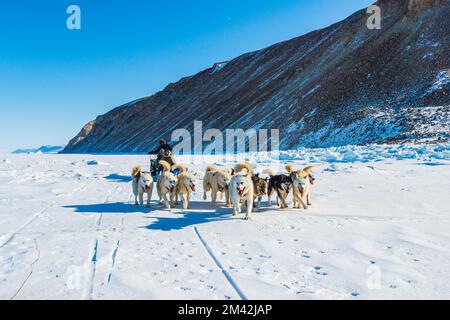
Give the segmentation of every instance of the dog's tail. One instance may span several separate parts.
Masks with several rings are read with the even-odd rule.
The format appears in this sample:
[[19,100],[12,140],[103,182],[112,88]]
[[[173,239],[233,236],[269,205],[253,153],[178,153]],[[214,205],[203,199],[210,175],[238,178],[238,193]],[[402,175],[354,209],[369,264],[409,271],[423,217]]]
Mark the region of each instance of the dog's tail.
[[294,170],[293,165],[289,164],[290,165],[286,165],[286,167],[285,167],[288,173],[290,174],[294,172]]
[[263,174],[267,174],[268,176],[273,177],[275,176],[275,174],[272,169],[268,168],[268,169],[263,170]]
[[134,178],[140,174],[141,172],[141,167],[139,166],[135,166],[132,171],[131,177],[132,176]]
[[238,173],[245,169],[247,170],[248,175],[253,176],[253,171],[251,167],[248,163],[239,163],[241,164],[237,164],[235,168],[235,172]]
[[188,169],[187,167],[180,164],[177,164],[173,166],[172,169],[172,170],[176,170],[176,169],[180,170],[180,172],[184,174],[185,173],[189,170]]
[[216,166],[212,165],[208,165],[206,169],[206,173],[214,173],[218,172],[218,170]]
[[303,173],[304,172],[309,175],[311,174],[313,169],[314,169],[314,165],[311,165],[303,169]]
[[158,163],[163,167],[163,171],[165,172],[169,172],[171,169],[171,165],[166,161],[162,160]]

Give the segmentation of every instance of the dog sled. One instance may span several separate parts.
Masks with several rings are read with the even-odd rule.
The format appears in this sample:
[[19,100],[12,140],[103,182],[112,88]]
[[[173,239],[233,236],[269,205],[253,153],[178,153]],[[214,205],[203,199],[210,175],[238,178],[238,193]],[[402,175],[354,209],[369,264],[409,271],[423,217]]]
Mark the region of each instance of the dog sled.
[[[154,182],[157,182],[159,177],[162,172],[162,168],[159,162],[159,159],[157,155],[150,155],[150,172]],[[172,173],[178,176],[180,174],[180,170],[178,169],[174,170],[171,170]]]
[[160,166],[159,162],[158,157],[157,155],[151,155],[150,158],[150,172],[154,182],[157,182],[160,174]]

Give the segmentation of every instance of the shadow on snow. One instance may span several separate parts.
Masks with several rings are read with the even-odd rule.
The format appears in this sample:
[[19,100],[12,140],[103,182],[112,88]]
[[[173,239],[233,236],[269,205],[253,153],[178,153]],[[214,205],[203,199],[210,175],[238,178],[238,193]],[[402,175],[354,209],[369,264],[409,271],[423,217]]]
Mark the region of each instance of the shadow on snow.
[[138,213],[149,213],[151,210],[151,208],[146,208],[141,206],[137,206],[133,204],[123,203],[120,202],[116,203],[106,203],[86,205],[78,205],[64,206],[64,208],[68,208],[75,209],[75,213],[93,213],[106,214],[110,213],[115,214]]
[[111,174],[105,177],[106,180],[110,180],[112,182],[117,182],[128,183],[132,181],[132,180],[131,176],[127,176],[116,174]]
[[[153,223],[143,228],[151,230],[170,231],[183,229],[190,226],[221,221],[233,220],[232,215],[232,209],[219,207],[220,206],[214,206],[210,203],[204,202],[191,202],[190,205],[191,209],[188,210],[174,209],[168,212],[173,214],[173,217],[161,216],[150,216],[145,218],[155,220]],[[195,211],[197,210],[203,210],[201,211]]]
[[139,213],[150,214],[155,213],[155,216],[148,216],[145,218],[155,220],[150,225],[141,227],[150,230],[171,231],[183,229],[190,226],[220,221],[233,220],[232,215],[232,209],[223,207],[219,205],[213,205],[209,202],[196,202],[194,201],[190,203],[191,210],[183,210],[178,208],[167,210],[160,205],[153,203],[151,208],[144,207],[126,203],[106,203],[86,205],[76,205],[64,206],[64,208],[74,209],[75,213],[119,214],[126,214]]

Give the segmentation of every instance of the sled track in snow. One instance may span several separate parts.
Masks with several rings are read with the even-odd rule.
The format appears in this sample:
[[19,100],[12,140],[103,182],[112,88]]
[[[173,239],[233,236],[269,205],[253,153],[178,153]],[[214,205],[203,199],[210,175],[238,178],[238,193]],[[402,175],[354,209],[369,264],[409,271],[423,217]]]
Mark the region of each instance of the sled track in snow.
[[111,281],[112,275],[115,265],[117,254],[120,244],[120,240],[117,240],[113,249],[111,256],[111,265],[110,270],[106,277],[106,281],[108,285],[109,285]]
[[84,290],[83,296],[83,300],[92,300],[93,296],[94,286],[94,282],[96,270],[97,257],[98,249],[98,240],[95,240],[95,242],[91,251],[90,258],[91,256],[89,263],[87,267],[88,269],[86,273],[85,285]]
[[[97,235],[91,247],[90,255],[86,264],[85,284],[82,299],[85,300],[93,300],[94,296],[94,291],[95,279],[97,271],[97,267],[99,244],[99,234],[100,230],[103,220],[103,213],[101,213],[95,222],[94,227],[96,230]],[[112,277],[112,273],[114,268],[116,259],[120,244],[120,239],[114,242],[113,249],[111,255],[111,265],[110,270],[107,274],[105,279],[108,284],[110,283]],[[112,192],[109,193],[104,202],[105,204],[108,203]],[[124,218],[122,218],[121,223],[121,228],[124,223]],[[117,187],[113,190],[116,191],[120,189],[120,187]]]
[[[102,222],[103,214],[102,212],[96,220],[94,227],[96,230],[97,235],[91,247],[92,248],[90,252],[88,260],[86,263],[85,284],[82,299],[85,300],[92,300],[94,291],[94,284],[96,269],[98,249],[99,244],[98,235]],[[104,202],[105,204],[108,203],[110,195],[108,194]]]
[[[91,244],[92,249],[89,256],[89,260],[87,262],[87,267],[84,290],[83,296],[83,300],[92,300],[93,296],[94,286],[94,280],[95,278],[98,248],[99,243],[98,238],[98,234],[97,236],[92,246]],[[100,228],[103,216],[103,212],[98,218],[95,223],[96,232],[98,233]],[[107,204],[108,197],[105,202]]]
[[40,260],[41,253],[37,243],[37,240],[36,239],[34,240],[35,244],[35,249],[37,253],[36,259],[30,264],[30,269],[31,269],[28,275],[22,283],[18,290],[16,292],[9,300],[14,300],[21,291],[23,289],[30,278],[34,271],[34,267],[36,263]]
[[0,249],[4,247],[13,240],[16,235],[22,231],[37,219],[41,214],[45,212],[48,208],[44,209],[42,209],[42,210],[36,213],[27,221],[20,227],[17,230],[10,234],[5,236],[1,239],[0,240]]
[[[114,244],[113,249],[110,258],[110,268],[109,272],[108,272],[105,280],[108,285],[110,284],[116,261],[117,255],[121,242],[121,240],[119,239],[115,241],[115,246]],[[119,229],[123,227],[124,223],[124,217],[122,217],[121,221],[121,225]]]
[[244,300],[248,300],[248,298],[244,293],[239,287],[230,274],[227,272],[218,259],[217,259],[212,250],[206,241],[201,235],[197,227],[194,227],[194,231],[207,252],[217,266],[221,271],[225,277],[226,279],[236,292],[241,299]]

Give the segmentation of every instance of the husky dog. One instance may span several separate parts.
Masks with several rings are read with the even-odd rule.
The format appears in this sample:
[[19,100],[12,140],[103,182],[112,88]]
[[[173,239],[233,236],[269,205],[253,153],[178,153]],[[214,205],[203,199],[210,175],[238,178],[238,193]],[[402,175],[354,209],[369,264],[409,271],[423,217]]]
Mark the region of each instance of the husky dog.
[[203,199],[206,200],[207,198],[207,192],[211,191],[212,202],[215,203],[217,202],[217,195],[220,191],[223,200],[223,196],[225,193],[226,204],[229,208],[232,206],[230,198],[229,188],[229,184],[234,173],[234,169],[226,169],[219,171],[216,166],[211,165],[207,167],[205,175],[203,182],[203,186],[204,192]]
[[[256,206],[259,209],[261,207],[261,203],[263,196],[267,194],[267,190],[269,178],[263,179],[265,178],[261,178],[259,174],[252,175],[252,179],[254,187],[254,202],[257,198],[258,202]],[[254,206],[255,208],[255,203]]]
[[[166,209],[171,209],[171,204],[174,205],[175,195],[175,188],[177,181],[177,176],[170,172],[171,168],[170,164],[162,159],[159,163],[163,168],[163,173],[159,177],[157,183],[157,191],[161,204],[164,200],[164,205]],[[169,201],[168,194],[170,197],[170,203]]]
[[182,201],[183,207],[185,210],[189,209],[189,205],[192,193],[196,191],[196,185],[198,182],[198,178],[197,173],[189,173],[187,167],[180,165],[175,165],[172,169],[179,169],[181,173],[178,176],[178,180],[175,189],[176,197],[180,196]]
[[307,210],[311,204],[311,186],[314,182],[315,178],[313,176],[311,172],[314,166],[309,166],[301,170],[296,171],[291,170],[290,174],[293,182],[294,204],[294,208],[303,209]]
[[[246,163],[242,163],[237,165],[235,169],[236,175],[233,176],[230,182],[229,188],[230,196],[234,208],[233,215],[241,214],[241,203],[246,203],[246,209],[247,213],[245,219],[250,221],[253,208],[254,192],[254,187],[252,179],[253,174],[253,170],[251,169],[250,165]],[[245,168],[247,172],[244,174],[240,172]]]
[[[268,185],[268,206],[270,207],[272,206],[271,201],[271,197],[274,192],[278,193],[277,194],[277,205],[284,209],[288,208],[287,202],[287,198],[290,192],[292,185],[292,181],[290,176],[282,174],[283,175],[275,175],[271,169],[267,169],[262,172],[268,174],[270,178]],[[289,174],[293,169],[289,166],[286,167]]]
[[[147,207],[151,206],[150,200],[151,201],[153,189],[153,178],[149,172],[142,172],[140,165],[133,168],[131,176],[132,176],[132,185],[133,193],[135,197],[135,205],[139,205],[144,206],[144,193],[148,194],[147,195]],[[139,203],[138,201],[139,198]]]

